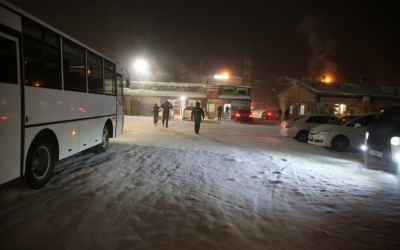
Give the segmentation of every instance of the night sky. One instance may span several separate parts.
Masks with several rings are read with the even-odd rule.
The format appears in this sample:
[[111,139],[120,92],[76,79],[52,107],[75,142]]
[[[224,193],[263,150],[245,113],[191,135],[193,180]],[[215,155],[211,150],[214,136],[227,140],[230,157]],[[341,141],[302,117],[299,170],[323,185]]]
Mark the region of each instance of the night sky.
[[61,1],[47,0],[9,0],[14,4],[69,35],[93,48],[130,69],[133,61],[141,56],[149,61],[152,73],[161,75],[165,73],[195,75],[227,71],[232,75],[243,76],[244,62],[247,46],[250,46],[252,57],[252,80],[275,82],[296,78],[322,79],[323,74],[339,82],[343,77],[348,82],[359,82],[360,76],[367,76],[367,82],[385,84],[400,83],[400,10],[395,1],[221,1],[184,1],[78,0]]

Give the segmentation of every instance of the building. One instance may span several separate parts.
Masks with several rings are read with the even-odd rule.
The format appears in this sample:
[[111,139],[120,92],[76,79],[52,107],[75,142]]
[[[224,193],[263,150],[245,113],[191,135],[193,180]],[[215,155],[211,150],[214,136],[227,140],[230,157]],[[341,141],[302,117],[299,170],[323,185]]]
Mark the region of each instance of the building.
[[239,107],[250,107],[251,101],[251,86],[229,85],[218,85],[214,83],[210,84],[204,83],[185,83],[163,82],[153,82],[131,81],[129,88],[124,88],[125,102],[125,115],[152,115],[151,110],[155,103],[159,105],[168,100],[174,107],[175,114],[180,115],[185,106],[195,106],[196,101],[200,102],[206,113],[206,117],[213,120],[217,115],[217,108],[222,105],[224,109],[228,106],[231,110],[235,110]]
[[379,112],[392,105],[400,103],[400,86],[388,85],[382,85],[366,83],[347,83],[344,81],[336,83],[325,83],[320,81],[300,80],[294,80],[286,89],[279,94],[279,104],[283,111],[289,110],[290,117],[295,117],[302,114],[331,114],[344,115],[371,112]]

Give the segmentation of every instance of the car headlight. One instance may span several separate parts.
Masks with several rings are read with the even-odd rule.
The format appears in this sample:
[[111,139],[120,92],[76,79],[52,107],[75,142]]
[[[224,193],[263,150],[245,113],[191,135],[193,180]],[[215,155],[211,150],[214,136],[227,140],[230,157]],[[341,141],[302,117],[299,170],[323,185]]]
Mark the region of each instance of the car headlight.
[[332,129],[328,129],[324,130],[317,132],[323,134],[328,133],[332,131]]
[[400,137],[392,137],[391,140],[391,145],[395,145],[396,146],[400,145]]

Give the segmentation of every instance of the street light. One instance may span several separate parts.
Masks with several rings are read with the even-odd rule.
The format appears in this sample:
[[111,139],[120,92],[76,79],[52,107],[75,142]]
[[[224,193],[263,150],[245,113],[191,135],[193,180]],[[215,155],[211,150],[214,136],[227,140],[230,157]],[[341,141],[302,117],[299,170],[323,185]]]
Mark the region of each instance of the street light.
[[133,67],[138,77],[138,81],[143,80],[143,76],[145,76],[147,72],[148,67],[148,63],[144,60],[143,59],[139,59],[133,63]]
[[217,79],[223,79],[224,81],[225,86],[226,84],[226,80],[229,79],[229,75],[226,73],[222,74],[224,75],[214,75],[214,78]]

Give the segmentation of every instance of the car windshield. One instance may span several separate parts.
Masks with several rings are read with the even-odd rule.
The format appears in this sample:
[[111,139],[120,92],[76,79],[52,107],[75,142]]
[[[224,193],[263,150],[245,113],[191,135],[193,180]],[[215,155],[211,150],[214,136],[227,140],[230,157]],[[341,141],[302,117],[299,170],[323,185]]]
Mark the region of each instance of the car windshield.
[[333,124],[336,125],[342,125],[347,123],[355,119],[359,118],[359,116],[350,115],[352,116],[347,116],[340,118],[336,120],[335,120]]

